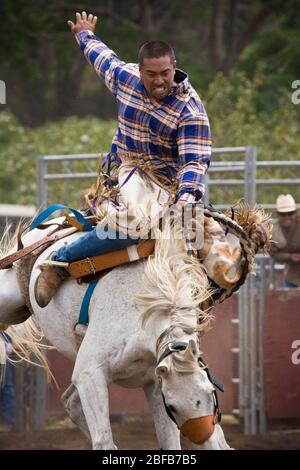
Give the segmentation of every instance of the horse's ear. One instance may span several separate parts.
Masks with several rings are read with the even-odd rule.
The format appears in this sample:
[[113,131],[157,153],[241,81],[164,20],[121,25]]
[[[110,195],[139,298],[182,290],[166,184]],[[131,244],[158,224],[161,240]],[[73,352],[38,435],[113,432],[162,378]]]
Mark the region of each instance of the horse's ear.
[[163,361],[156,367],[155,371],[156,375],[161,377],[165,377],[169,372],[169,367],[165,361]]
[[198,350],[196,341],[194,339],[190,339],[187,347],[184,354],[186,355],[184,356],[190,357],[197,358],[198,354]]

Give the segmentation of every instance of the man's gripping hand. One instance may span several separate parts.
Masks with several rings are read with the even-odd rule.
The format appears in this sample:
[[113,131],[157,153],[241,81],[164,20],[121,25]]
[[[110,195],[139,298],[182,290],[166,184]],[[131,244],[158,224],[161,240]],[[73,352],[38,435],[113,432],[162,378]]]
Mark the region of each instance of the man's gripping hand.
[[94,33],[97,21],[97,16],[90,14],[87,17],[87,14],[84,10],[81,14],[77,12],[76,15],[76,24],[75,24],[70,20],[67,22],[77,42],[78,42],[76,37],[77,33],[83,30],[89,30],[93,32]]

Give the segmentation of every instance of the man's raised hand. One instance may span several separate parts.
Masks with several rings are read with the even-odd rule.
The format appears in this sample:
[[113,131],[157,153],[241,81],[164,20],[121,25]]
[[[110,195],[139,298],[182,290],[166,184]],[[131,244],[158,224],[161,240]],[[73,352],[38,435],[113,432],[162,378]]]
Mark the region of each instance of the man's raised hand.
[[75,24],[70,20],[67,22],[71,30],[75,37],[77,33],[83,30],[89,30],[93,32],[94,33],[97,21],[97,16],[90,14],[87,17],[87,14],[84,10],[81,14],[77,12],[76,15],[76,24]]

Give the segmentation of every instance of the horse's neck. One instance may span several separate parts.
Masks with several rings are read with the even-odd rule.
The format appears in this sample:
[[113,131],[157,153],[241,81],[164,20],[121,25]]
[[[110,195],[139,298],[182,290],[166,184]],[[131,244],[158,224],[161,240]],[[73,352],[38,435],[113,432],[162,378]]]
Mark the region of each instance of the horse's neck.
[[192,338],[197,340],[198,321],[205,321],[206,313],[201,310],[201,304],[209,295],[207,288],[207,278],[197,260],[192,258],[186,254],[180,226],[171,227],[171,234],[167,224],[156,244],[155,256],[150,258],[145,268],[145,294],[137,297],[145,309],[143,318],[144,322],[152,321],[155,326],[155,335],[157,339],[157,350],[162,351],[170,341],[188,341]]

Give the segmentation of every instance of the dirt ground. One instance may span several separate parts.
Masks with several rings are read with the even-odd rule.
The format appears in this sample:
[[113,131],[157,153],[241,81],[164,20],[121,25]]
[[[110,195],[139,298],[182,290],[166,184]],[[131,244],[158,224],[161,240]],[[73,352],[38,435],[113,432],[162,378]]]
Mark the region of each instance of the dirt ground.
[[[77,427],[66,417],[62,416],[58,417],[54,417],[50,419],[45,430],[41,432],[28,432],[24,433],[6,432],[0,432],[0,449],[15,450],[87,450],[91,448],[89,443]],[[225,416],[222,425],[227,441],[231,447],[237,449],[300,450],[300,422],[288,423],[269,423],[267,433],[255,436],[246,436],[242,434],[240,426],[233,417]],[[119,449],[123,449],[134,450],[138,449],[145,450],[157,450],[158,446],[155,435],[154,428],[151,415],[121,417],[112,419],[112,427],[115,442]]]

